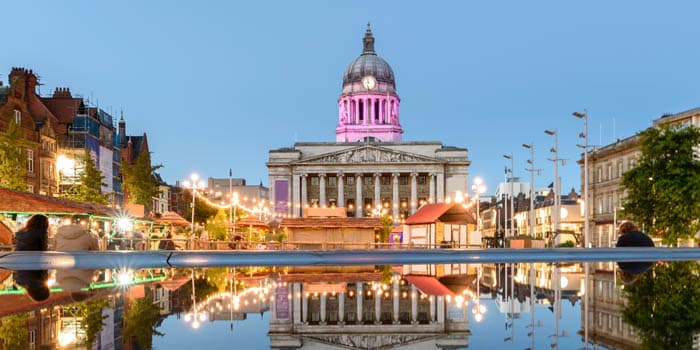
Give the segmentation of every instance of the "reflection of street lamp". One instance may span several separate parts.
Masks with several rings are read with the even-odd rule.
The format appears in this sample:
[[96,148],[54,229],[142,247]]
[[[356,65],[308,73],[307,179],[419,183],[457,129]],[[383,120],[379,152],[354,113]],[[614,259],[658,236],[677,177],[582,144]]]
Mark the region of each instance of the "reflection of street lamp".
[[197,189],[204,189],[206,186],[204,182],[199,180],[200,179],[198,174],[195,173],[190,176],[191,182],[188,179],[183,182],[184,187],[190,189],[192,194],[192,207],[191,216],[192,214],[191,221],[192,221],[191,226],[191,235],[190,239],[191,249],[194,249],[195,222],[195,201]]
[[480,304],[480,280],[482,276],[482,266],[479,264],[477,272],[477,288],[474,308],[471,310],[474,315],[475,322],[479,322],[483,319],[483,315],[486,311],[486,307]]
[[485,193],[487,187],[483,183],[482,178],[476,177],[472,185],[472,190],[475,194],[476,206],[476,216],[477,220],[476,227],[477,232],[481,233],[481,222],[479,210],[480,210],[480,194]]

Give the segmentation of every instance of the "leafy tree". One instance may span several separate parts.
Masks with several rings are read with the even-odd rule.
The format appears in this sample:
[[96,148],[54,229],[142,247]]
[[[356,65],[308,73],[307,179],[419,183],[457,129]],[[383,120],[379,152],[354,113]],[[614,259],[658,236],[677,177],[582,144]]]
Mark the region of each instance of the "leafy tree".
[[[207,204],[199,198],[195,202],[195,222],[202,223],[200,222],[205,222],[211,217],[216,215],[218,211],[217,209]],[[191,221],[192,215],[192,201],[191,192],[184,190],[182,198],[187,204],[187,208],[184,213],[180,213],[187,221]]]
[[128,310],[124,318],[125,322],[124,335],[127,339],[133,337],[140,348],[147,349],[152,349],[152,335],[161,336],[165,335],[156,330],[156,325],[160,319],[160,309],[152,302],[151,297],[147,297],[135,300],[130,303]]
[[391,216],[389,215],[382,215],[381,220],[382,226],[379,231],[380,238],[380,242],[383,243],[387,243],[389,239],[391,232],[393,228],[393,221]]
[[13,118],[10,122],[6,131],[0,134],[0,188],[5,188],[20,191],[26,191],[27,187],[25,182],[25,178],[27,171],[27,157],[23,154],[25,148],[29,146],[29,142],[25,138],[24,134],[20,127]]
[[80,324],[81,328],[85,330],[87,339],[87,344],[93,344],[96,339],[96,334],[102,330],[104,325],[102,320],[108,317],[102,315],[102,309],[108,307],[109,303],[105,297],[100,299],[92,300],[79,303],[76,307],[76,316],[81,318]]
[[227,240],[227,229],[228,215],[223,209],[219,209],[219,210],[215,216],[207,222],[206,227],[210,239],[223,240]]
[[83,171],[79,176],[79,185],[70,190],[66,195],[66,197],[71,199],[99,204],[109,204],[108,194],[101,194],[101,187],[107,185],[103,182],[104,178],[87,151],[86,151],[81,160],[83,164]]
[[28,316],[26,312],[5,317],[3,317],[0,321],[3,325],[0,325],[0,338],[2,341],[3,349],[13,350],[18,349],[25,349],[28,345],[28,332],[26,322],[27,324]]
[[641,153],[638,165],[625,173],[622,179],[622,186],[627,192],[627,196],[623,203],[625,214],[642,225],[649,233],[662,235],[664,244],[676,245],[679,238],[693,237],[700,227],[700,161],[694,158],[693,148],[700,143],[700,129],[690,126],[681,128],[664,126],[660,128],[650,128],[638,134]]
[[132,164],[126,163],[122,164],[122,168],[124,176],[123,186],[128,193],[129,203],[140,204],[144,206],[146,213],[150,212],[153,197],[157,196],[159,192],[158,188],[158,184],[155,178],[155,171],[163,166],[160,165],[152,166],[149,152],[141,152]]
[[623,292],[628,302],[622,314],[624,321],[635,328],[639,335],[645,348],[652,349],[691,349],[693,344],[693,335],[700,331],[700,279],[697,275],[700,271],[697,262],[689,261],[682,262],[672,262],[662,265],[657,264],[650,270],[644,273],[633,283],[625,287]]

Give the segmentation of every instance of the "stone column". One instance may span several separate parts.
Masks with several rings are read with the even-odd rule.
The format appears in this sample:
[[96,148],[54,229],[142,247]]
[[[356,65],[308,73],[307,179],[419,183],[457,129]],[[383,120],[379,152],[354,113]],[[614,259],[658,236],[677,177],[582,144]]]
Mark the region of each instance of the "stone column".
[[443,296],[438,296],[437,299],[437,322],[441,324],[444,324],[445,320],[445,297]]
[[358,217],[363,217],[363,207],[362,184],[362,174],[358,173],[355,175],[356,179],[356,187],[355,212],[355,216]]
[[392,176],[392,213],[394,220],[398,221],[399,215],[399,205],[400,207],[399,198],[399,179],[400,173],[393,173]]
[[436,199],[435,182],[435,178],[436,174],[434,173],[430,173],[429,186],[429,203],[436,203]]
[[417,288],[413,285],[411,285],[411,322],[415,324],[416,323],[417,323],[417,309],[418,302],[417,304],[418,299],[418,295]]
[[337,200],[337,206],[340,207],[345,207],[344,188],[344,176],[343,172],[338,172],[337,175],[337,185],[338,189]]
[[319,202],[319,207],[326,207],[326,178],[326,174],[324,173],[320,173],[319,176],[319,191],[320,195]]
[[294,174],[292,181],[293,182],[292,189],[293,187],[292,199],[293,215],[298,218],[301,214],[300,198],[300,180],[301,176],[298,174]]
[[381,173],[377,172],[375,173],[374,174],[374,205],[375,209],[376,209],[378,205],[381,209],[382,202],[381,204]]
[[363,291],[363,283],[361,282],[356,282],[356,314],[357,312],[356,323],[359,323],[358,324],[362,323],[363,311],[363,296],[364,298]]
[[399,321],[399,297],[400,299],[399,293],[400,289],[399,286],[399,282],[398,275],[395,275],[392,282],[392,289],[393,311],[393,323],[398,325]]
[[344,317],[345,307],[344,302],[345,304],[345,294],[346,293],[342,292],[338,294],[338,321],[340,325],[343,325],[344,323],[345,318]]
[[301,292],[300,283],[293,283],[292,291],[293,299],[293,324],[301,324],[301,298],[300,296]]
[[364,124],[367,125],[369,124],[369,98],[365,98],[364,103],[363,110],[364,108]]
[[302,324],[307,324],[308,322],[308,294],[304,291],[302,291]]
[[374,296],[375,310],[375,318],[374,323],[376,324],[380,324],[381,322],[381,304],[382,290],[381,288],[376,291]]
[[322,292],[320,296],[320,324],[325,326],[326,322],[326,314],[327,296],[326,292]]
[[308,204],[307,193],[307,184],[308,174],[302,174],[301,177],[301,204],[300,202],[301,208],[301,215],[303,216],[307,215],[306,210]]
[[436,313],[436,308],[435,304],[436,300],[435,296],[429,296],[430,316],[429,321],[430,319],[430,323],[433,323],[435,319]]
[[411,178],[411,201],[410,205],[411,209],[411,214],[415,213],[417,206],[417,173],[414,172],[410,174]]
[[436,203],[440,203],[444,202],[445,196],[444,172],[441,172],[437,173],[436,195]]
[[369,106],[369,111],[368,115],[370,116],[370,124],[375,124],[375,116],[374,114],[375,108],[374,108],[376,101],[374,98],[370,98],[369,101],[371,102],[367,105]]

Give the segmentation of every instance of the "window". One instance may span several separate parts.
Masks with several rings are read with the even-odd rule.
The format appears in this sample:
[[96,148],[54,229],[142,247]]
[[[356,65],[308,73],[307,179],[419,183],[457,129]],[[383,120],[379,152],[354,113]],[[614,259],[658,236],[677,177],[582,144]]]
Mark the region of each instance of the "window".
[[609,163],[607,165],[607,176],[606,180],[611,180],[613,178],[612,171],[612,165],[613,164]]
[[602,182],[602,168],[600,167],[598,167],[596,171],[596,182]]
[[355,183],[355,178],[353,177],[347,177],[346,180],[348,186],[353,186]]
[[420,185],[425,185],[426,183],[426,176],[424,175],[422,175],[417,177],[417,184]]
[[313,176],[309,179],[311,179],[311,186],[318,186],[319,184],[319,177],[315,176]]
[[364,185],[367,186],[371,186],[372,184],[372,177],[370,176],[364,176]]
[[15,122],[17,125],[21,125],[21,111],[18,110],[14,110],[14,114]]
[[603,202],[602,198],[598,198],[597,201],[596,211],[598,214],[602,214],[603,212]]
[[407,185],[408,183],[408,177],[406,176],[400,176],[399,179],[399,184],[402,185]]
[[337,186],[337,177],[329,177],[328,180],[328,185],[333,187]]
[[34,186],[32,185],[27,185],[27,189],[29,193],[34,193]]
[[387,186],[391,184],[391,178],[388,176],[383,176],[381,179],[382,185],[383,185]]
[[613,197],[612,195],[608,195],[607,200],[607,212],[613,212]]
[[346,207],[348,211],[353,212],[354,212],[355,208],[355,203],[354,199],[349,199],[347,200],[346,201]]
[[635,167],[636,161],[636,159],[634,158],[630,158],[628,161],[628,170],[629,170]]
[[617,176],[618,178],[622,176],[623,172],[623,163],[622,161],[618,161],[617,166]]
[[36,343],[36,330],[31,330],[28,332],[29,338],[29,349],[35,349]]
[[34,155],[33,150],[29,149],[31,150],[27,150],[27,166],[28,172],[33,173],[34,171]]

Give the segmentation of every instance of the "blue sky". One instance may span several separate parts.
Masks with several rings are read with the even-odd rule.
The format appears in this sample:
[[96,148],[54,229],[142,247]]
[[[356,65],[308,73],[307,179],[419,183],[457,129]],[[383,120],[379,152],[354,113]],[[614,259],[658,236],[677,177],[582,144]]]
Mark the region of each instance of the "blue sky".
[[267,181],[267,150],[291,145],[295,141],[333,141],[343,70],[361,52],[361,40],[367,20],[371,20],[378,53],[393,66],[401,99],[401,120],[407,141],[442,140],[445,144],[469,148],[471,175],[484,177],[490,194],[503,178],[504,154],[514,153],[516,175],[530,179],[524,170],[529,153],[520,144],[534,142],[536,167],[544,169],[535,186],[543,187],[552,181],[552,163],[546,160],[553,140],[542,132],[547,128],[559,129],[560,156],[571,161],[561,169],[563,191],[579,186],[577,136],[583,126],[570,112],[589,109],[591,144],[608,143],[643,129],[661,115],[699,107],[700,46],[695,44],[700,33],[696,18],[700,5],[694,2],[612,1],[565,2],[551,1],[444,2],[439,5],[404,1],[213,2],[173,1],[126,1],[114,3],[34,1],[3,4],[0,79],[4,81],[12,66],[32,67],[42,78],[41,94],[51,93],[56,86],[66,86],[116,113],[123,108],[129,133],[137,135],[147,131],[155,162],[165,165],[161,172],[167,181],[176,182],[195,170],[204,176],[226,177],[230,168],[250,182]]

